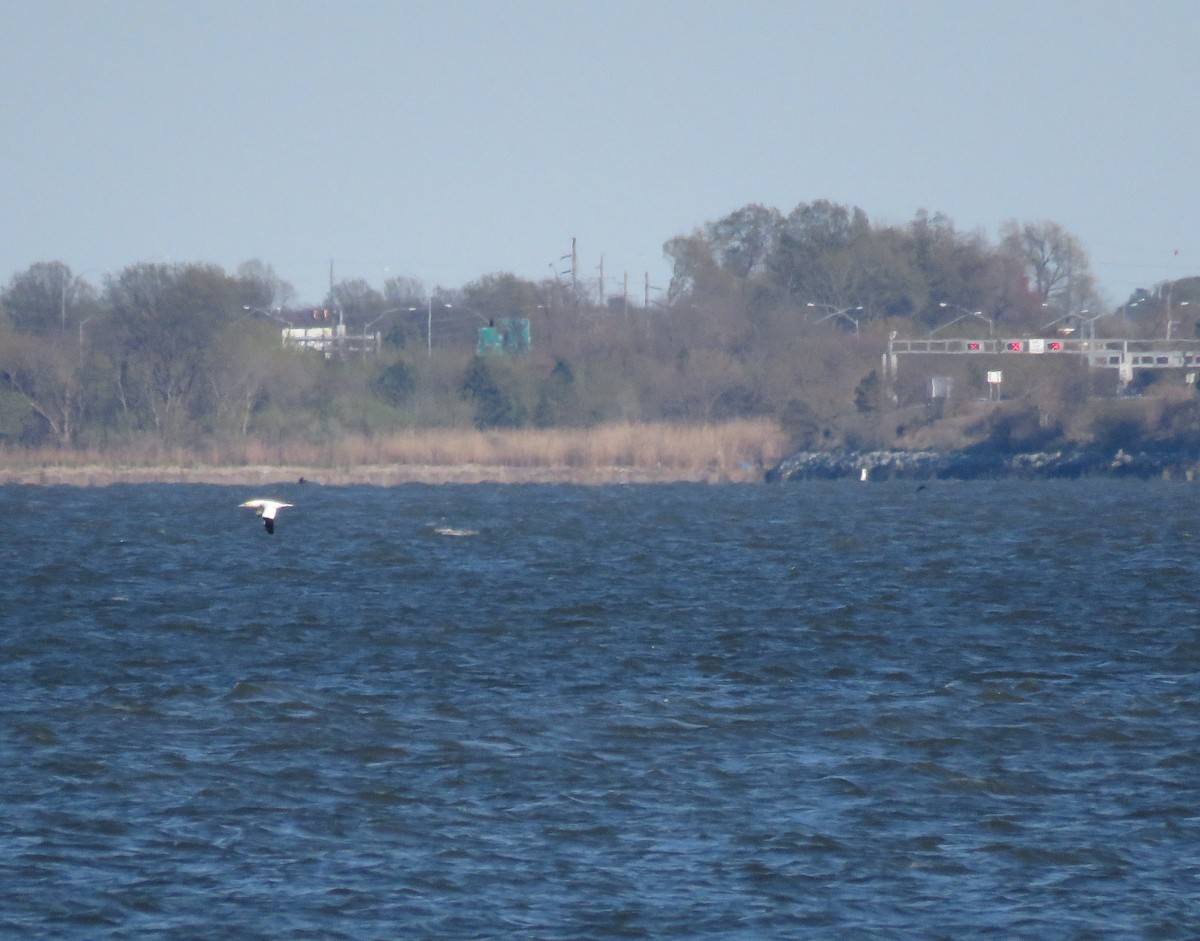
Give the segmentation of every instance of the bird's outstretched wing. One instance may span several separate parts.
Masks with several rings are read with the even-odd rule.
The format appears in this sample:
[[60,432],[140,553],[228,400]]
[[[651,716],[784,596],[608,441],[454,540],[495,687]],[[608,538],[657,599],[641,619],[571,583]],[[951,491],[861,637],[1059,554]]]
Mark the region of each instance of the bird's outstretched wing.
[[293,505],[278,501],[265,499],[253,499],[240,504],[241,507],[256,509],[256,514],[264,520],[265,528],[268,534],[274,534],[274,518],[279,509],[290,507]]

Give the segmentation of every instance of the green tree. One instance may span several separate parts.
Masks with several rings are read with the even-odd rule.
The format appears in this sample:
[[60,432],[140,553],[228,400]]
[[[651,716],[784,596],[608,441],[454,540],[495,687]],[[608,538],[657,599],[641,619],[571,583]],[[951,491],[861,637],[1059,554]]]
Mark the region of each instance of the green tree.
[[62,262],[38,262],[21,273],[14,275],[7,286],[0,294],[0,303],[6,311],[15,330],[22,333],[73,332],[82,321],[96,314],[96,297],[94,289]]
[[540,427],[571,426],[580,423],[579,392],[574,371],[569,362],[559,358],[550,373],[542,382],[538,391],[538,398],[534,413],[534,422]]
[[524,423],[525,410],[507,383],[502,382],[496,359],[475,356],[468,367],[462,386],[463,392],[474,405],[474,422],[477,428],[518,427]]
[[376,381],[376,387],[382,397],[392,405],[403,405],[412,395],[416,387],[416,382],[411,369],[402,361],[397,361],[383,370]]
[[842,206],[823,199],[798,206],[783,220],[776,249],[769,263],[776,283],[784,295],[802,302],[818,301],[840,307],[857,303],[855,287],[860,251],[872,232],[864,210]]
[[676,302],[681,299],[693,297],[707,290],[711,291],[714,280],[720,274],[720,267],[716,260],[714,247],[701,231],[697,230],[690,235],[673,237],[663,245],[664,254],[672,261],[672,276],[668,294],[668,302]]
[[529,317],[542,307],[541,291],[535,283],[518,277],[510,273],[497,273],[484,276],[468,284],[462,289],[463,301],[485,318]]
[[883,390],[883,385],[876,370],[871,370],[863,379],[855,389],[854,398],[856,410],[860,413],[867,413],[879,411],[882,407],[884,399]]
[[711,247],[715,261],[724,271],[737,278],[745,279],[764,270],[778,243],[783,220],[778,210],[752,203],[705,227],[705,237]]

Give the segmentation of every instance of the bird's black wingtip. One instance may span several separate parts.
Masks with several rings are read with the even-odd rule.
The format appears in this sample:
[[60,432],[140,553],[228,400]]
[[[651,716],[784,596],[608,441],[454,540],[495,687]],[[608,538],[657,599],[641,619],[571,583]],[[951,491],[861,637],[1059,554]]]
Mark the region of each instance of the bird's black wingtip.
[[274,520],[270,518],[264,518],[265,529],[268,534],[274,534]]

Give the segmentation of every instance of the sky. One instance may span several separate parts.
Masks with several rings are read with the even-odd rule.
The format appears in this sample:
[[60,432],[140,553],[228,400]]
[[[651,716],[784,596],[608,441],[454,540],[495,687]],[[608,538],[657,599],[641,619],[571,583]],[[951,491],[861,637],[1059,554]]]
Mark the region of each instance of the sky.
[[1057,222],[1083,243],[1103,297],[1119,305],[1134,289],[1200,273],[1200,54],[1200,4],[1190,0],[890,0],[210,0],[0,0],[0,284],[37,262],[62,261],[92,284],[138,262],[214,263],[231,272],[248,259],[270,264],[305,304],[323,300],[331,280],[362,279],[377,289],[394,276],[452,289],[498,271],[537,281],[569,270],[573,239],[581,281],[595,285],[603,261],[607,292],[662,295],[671,280],[663,243],[753,202],[781,210],[820,199],[862,208],[875,225],[904,225],[923,209],[995,241],[1005,220]]

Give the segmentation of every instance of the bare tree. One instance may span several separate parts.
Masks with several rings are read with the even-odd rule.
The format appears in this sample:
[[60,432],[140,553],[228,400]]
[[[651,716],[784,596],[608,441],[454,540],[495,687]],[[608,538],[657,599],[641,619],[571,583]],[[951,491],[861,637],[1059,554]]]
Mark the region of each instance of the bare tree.
[[384,296],[363,279],[349,279],[341,281],[334,285],[329,297],[329,305],[346,318],[347,322],[359,324],[377,314],[385,305]]
[[243,283],[228,276],[218,266],[139,264],[127,268],[107,283],[106,297],[112,316],[113,363],[124,402],[127,388],[148,410],[155,430],[169,443],[178,439],[205,393],[204,381],[211,358],[208,352],[221,328],[245,316]]
[[254,259],[239,264],[235,276],[247,286],[245,305],[267,308],[287,307],[295,298],[296,293],[292,284],[282,279],[277,275],[273,266],[258,259]]
[[0,382],[13,390],[23,398],[32,412],[41,418],[58,444],[65,447],[72,444],[84,415],[86,399],[82,377],[83,368],[73,344],[50,342],[41,337],[8,333],[0,337]]
[[212,426],[244,438],[248,435],[255,413],[286,385],[297,391],[307,387],[303,374],[312,362],[312,357],[294,349],[285,349],[278,342],[277,332],[269,325],[247,321],[225,328],[210,347],[205,373],[208,401],[211,405],[209,419]]
[[1019,263],[1029,282],[1029,286],[1045,303],[1061,308],[1064,315],[1072,314],[1096,304],[1095,282],[1086,253],[1078,240],[1057,223],[1049,221],[1021,224],[1010,220],[1001,229],[1001,250]]

